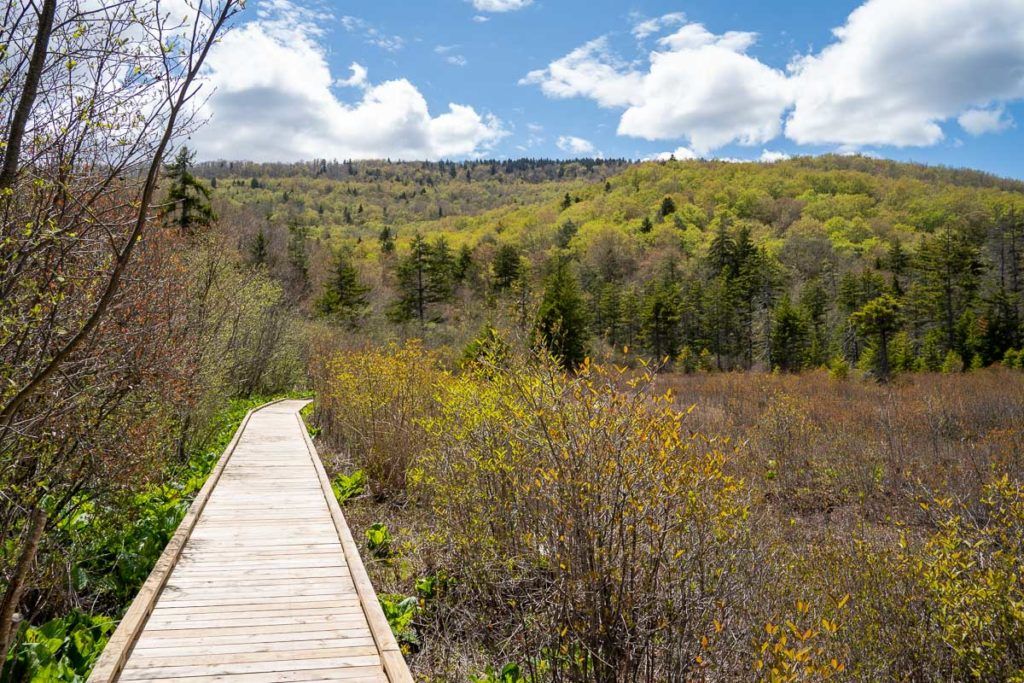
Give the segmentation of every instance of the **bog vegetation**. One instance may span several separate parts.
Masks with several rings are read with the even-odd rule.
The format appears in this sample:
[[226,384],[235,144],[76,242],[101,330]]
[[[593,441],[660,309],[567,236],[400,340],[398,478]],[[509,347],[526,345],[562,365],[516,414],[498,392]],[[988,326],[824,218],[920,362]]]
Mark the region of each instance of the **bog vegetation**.
[[316,390],[310,430],[329,449],[334,491],[356,526],[386,614],[414,669],[425,680],[526,681],[801,680],[1024,680],[1024,434],[1024,184],[979,173],[830,155],[761,165],[692,161],[542,160],[401,163],[318,160],[303,164],[199,163],[183,143],[205,54],[241,5],[233,0],[198,3],[199,17],[171,17],[155,3],[39,0],[0,28],[0,154],[0,680],[83,680],[247,408],[281,392]]

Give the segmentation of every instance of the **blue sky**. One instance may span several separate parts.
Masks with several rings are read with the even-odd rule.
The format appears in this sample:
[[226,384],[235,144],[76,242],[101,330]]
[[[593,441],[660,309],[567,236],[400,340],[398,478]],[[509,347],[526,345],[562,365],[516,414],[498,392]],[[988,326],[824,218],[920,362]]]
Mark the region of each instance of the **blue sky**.
[[208,124],[194,136],[202,157],[272,160],[379,157],[403,158],[544,157],[595,156],[641,158],[663,155],[770,160],[785,155],[856,152],[897,159],[978,168],[1005,176],[1024,177],[1021,144],[1024,140],[1024,3],[1019,0],[845,0],[625,2],[602,0],[466,0],[350,2],[258,0],[249,4],[238,27],[211,53],[209,78],[217,90],[203,106]]

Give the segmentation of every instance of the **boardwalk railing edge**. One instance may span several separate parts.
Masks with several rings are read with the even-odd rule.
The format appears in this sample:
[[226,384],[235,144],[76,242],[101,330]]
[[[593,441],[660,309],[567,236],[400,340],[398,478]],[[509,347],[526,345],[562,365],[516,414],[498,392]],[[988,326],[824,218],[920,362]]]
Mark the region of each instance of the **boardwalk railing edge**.
[[252,415],[262,409],[288,399],[281,398],[256,407],[248,411],[202,487],[146,580],[121,620],[97,661],[88,679],[88,683],[112,683],[117,680],[162,591],[186,544],[209,498],[238,443]]
[[295,412],[310,456],[316,471],[348,564],[350,574],[380,656],[384,671],[390,683],[413,683],[414,680],[381,607],[360,555],[359,550],[331,487],[328,477],[300,413]]

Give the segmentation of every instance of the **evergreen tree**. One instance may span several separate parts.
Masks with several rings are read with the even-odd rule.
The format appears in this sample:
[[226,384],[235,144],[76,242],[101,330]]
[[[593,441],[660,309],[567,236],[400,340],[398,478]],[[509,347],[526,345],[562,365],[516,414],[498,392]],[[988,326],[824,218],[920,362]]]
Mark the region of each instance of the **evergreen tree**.
[[910,256],[904,249],[900,240],[897,238],[891,242],[886,258],[885,264],[888,269],[893,275],[892,288],[894,293],[898,296],[902,296],[904,291],[903,282],[904,277],[910,264]]
[[506,243],[499,246],[495,253],[492,265],[494,277],[494,285],[496,289],[501,290],[508,289],[520,276],[522,265],[522,259],[519,249],[513,245]]
[[719,225],[709,247],[706,259],[712,277],[725,273],[727,277],[732,277],[737,273],[736,262],[736,243],[732,236],[727,224],[723,219]]
[[471,247],[467,244],[463,244],[460,248],[455,264],[453,273],[456,283],[462,283],[467,278],[473,265],[473,252]]
[[315,303],[315,310],[321,316],[339,319],[351,323],[364,311],[368,304],[366,295],[370,288],[361,283],[356,269],[348,252],[340,249],[335,255],[331,276],[324,286],[324,291]]
[[262,225],[251,242],[249,249],[251,262],[256,266],[260,266],[267,265],[268,261],[268,243]]
[[425,324],[427,307],[429,300],[427,270],[429,247],[421,235],[416,233],[410,246],[410,252],[399,263],[397,273],[399,296],[392,304],[388,314],[394,322],[406,322],[413,319],[418,319],[421,325]]
[[869,302],[851,316],[851,323],[861,334],[874,339],[873,348],[876,378],[883,382],[888,381],[891,373],[889,358],[889,342],[902,324],[901,306],[895,298],[885,293]]
[[675,358],[679,351],[680,343],[679,327],[680,315],[680,287],[671,277],[666,276],[651,287],[645,295],[642,305],[640,327],[642,337],[646,346],[656,361]]
[[210,204],[210,190],[191,172],[195,153],[182,146],[173,162],[167,166],[167,174],[170,181],[167,197],[168,207],[164,215],[170,223],[176,224],[183,234],[192,235],[199,229],[207,227],[217,218]]
[[659,215],[663,218],[675,213],[677,209],[675,202],[670,196],[666,196],[662,201],[659,211]]
[[567,209],[572,206],[572,199],[569,193],[566,193],[560,205],[560,207],[563,211]]
[[429,302],[445,302],[451,299],[454,290],[456,261],[445,236],[438,236],[432,245],[428,248],[426,260],[427,294]]
[[566,220],[560,227],[556,239],[556,243],[559,247],[564,249],[568,247],[572,239],[576,234],[578,230],[578,226],[571,220]]
[[808,323],[797,308],[792,305],[788,296],[784,296],[773,312],[769,357],[771,366],[786,372],[798,371],[804,367],[807,357],[807,350],[809,338]]
[[293,280],[297,282],[300,291],[305,291],[308,286],[308,257],[306,249],[307,231],[306,227],[300,224],[295,218],[289,222],[288,229],[289,236],[287,246],[288,262],[292,272]]
[[545,349],[567,369],[574,370],[585,360],[588,350],[588,328],[589,322],[585,303],[576,277],[566,259],[558,258],[547,279],[535,326],[535,338]]
[[828,294],[818,279],[814,279],[806,284],[801,292],[800,307],[809,325],[810,342],[807,351],[807,362],[812,366],[822,366],[828,359],[828,336],[826,316],[828,309]]
[[928,321],[938,325],[943,331],[946,351],[955,350],[963,357],[962,338],[958,338],[957,327],[961,317],[974,302],[981,270],[977,249],[970,243],[962,232],[945,227],[937,234],[923,242],[916,255],[915,264],[919,277],[912,293],[912,299]]
[[385,226],[381,230],[378,238],[382,255],[391,255],[395,250],[395,244],[394,237],[389,227]]

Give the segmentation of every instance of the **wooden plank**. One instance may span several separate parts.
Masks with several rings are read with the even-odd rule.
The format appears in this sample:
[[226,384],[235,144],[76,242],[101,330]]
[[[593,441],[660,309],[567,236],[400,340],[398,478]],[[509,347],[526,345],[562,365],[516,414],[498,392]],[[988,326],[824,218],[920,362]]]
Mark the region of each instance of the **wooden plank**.
[[203,652],[195,654],[189,654],[177,651],[168,657],[168,653],[159,653],[155,655],[133,655],[133,664],[140,668],[162,668],[174,666],[202,665],[206,666],[213,665],[287,661],[291,662],[308,659],[347,658],[378,656],[376,647],[371,638],[370,645],[343,645],[338,647],[284,650],[268,650],[222,653]]
[[142,680],[149,681],[155,678],[178,678],[253,673],[272,673],[301,671],[305,669],[311,669],[380,666],[380,657],[374,654],[360,657],[342,657],[269,662],[228,663],[211,665],[172,666],[157,668],[133,669],[124,671],[120,680]]
[[[242,421],[218,462],[197,495],[175,533],[165,548],[149,576],[117,627],[97,661],[89,677],[89,683],[108,683],[114,681],[125,664],[131,649],[157,599],[190,535],[191,530],[198,520],[220,477],[236,449],[248,424],[256,410],[250,410]],[[261,407],[267,407],[276,401]]]
[[391,635],[348,530],[319,461],[297,412],[304,402],[288,401],[250,415],[237,436],[229,462],[222,456],[218,480],[194,520],[129,651],[119,678],[125,681],[216,681],[247,682],[340,680],[408,682],[412,680]]
[[313,669],[291,672],[281,672],[246,674],[236,674],[205,676],[192,676],[184,680],[180,678],[150,678],[149,683],[312,683],[319,683],[327,681],[358,681],[362,683],[387,683],[386,678],[378,665],[373,667],[354,667],[323,669]]
[[300,415],[295,416],[299,424],[301,433],[321,484],[322,489],[341,542],[357,592],[361,600],[371,632],[375,639],[380,652],[385,673],[390,683],[414,683],[412,676],[397,643],[380,605],[359,554],[358,547],[355,543],[343,514],[330,486],[330,482]]

